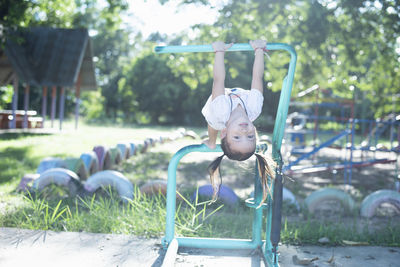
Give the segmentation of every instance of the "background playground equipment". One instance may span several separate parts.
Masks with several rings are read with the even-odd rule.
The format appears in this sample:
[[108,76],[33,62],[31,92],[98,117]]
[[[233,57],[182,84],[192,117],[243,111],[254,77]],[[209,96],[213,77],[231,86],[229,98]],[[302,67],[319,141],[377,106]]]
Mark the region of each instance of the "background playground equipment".
[[[299,101],[292,103],[295,108],[304,108],[301,112],[297,111],[288,115],[286,136],[285,137],[285,145],[286,155],[294,158],[283,169],[286,174],[301,173],[309,173],[323,171],[344,170],[344,182],[351,185],[352,173],[352,169],[377,164],[396,163],[400,152],[400,116],[396,116],[392,113],[381,120],[362,120],[354,118],[354,101],[350,99],[344,99],[333,96],[330,91],[323,90],[324,98],[319,97],[320,89],[318,85],[314,86],[298,94],[298,97],[302,97],[316,91],[316,98],[315,102]],[[334,153],[340,156],[336,162],[319,162],[315,161],[317,153],[328,148],[341,149]],[[321,116],[321,109],[324,108],[326,113],[340,113],[340,116]],[[378,142],[383,140],[384,133],[391,143],[386,147]],[[306,166],[300,166],[300,162],[307,159],[313,159],[313,164]],[[361,135],[367,137],[364,141],[359,140]],[[395,135],[397,130],[397,145],[394,139]],[[396,171],[398,177],[398,165],[396,164]],[[330,129],[326,129],[329,125],[334,126]],[[373,152],[372,156],[369,156],[368,152]],[[313,129],[309,129],[313,123]],[[375,152],[389,152],[387,153],[377,153]],[[310,109],[304,110],[305,106]],[[315,108],[313,113],[311,108]],[[324,130],[320,129],[323,125]],[[347,115],[344,114],[347,109]]]
[[[293,102],[294,107],[314,107],[314,116],[311,110],[303,110],[302,113],[294,112],[288,115],[285,142],[287,154],[296,158],[283,168],[286,174],[300,173],[305,174],[322,171],[331,171],[344,170],[344,184],[351,184],[352,174],[352,169],[378,164],[395,163],[395,175],[397,179],[396,183],[399,184],[398,160],[400,149],[400,117],[392,114],[378,120],[354,119],[354,101],[349,99],[333,98],[331,92],[324,92],[324,98],[319,97],[320,86],[316,85],[298,94],[299,98],[315,91],[317,92],[315,103],[299,102]],[[324,188],[310,194],[305,201],[305,205],[312,214],[318,205],[325,201],[334,201],[341,204],[347,210],[353,210],[354,202],[346,192],[332,188]],[[373,216],[375,208],[383,203],[390,203],[397,207],[397,197],[388,190],[379,190],[366,197],[361,206],[361,213],[363,217]],[[316,154],[322,150],[333,149],[334,153],[341,155],[336,162],[317,162]],[[328,109],[324,111],[330,111],[340,109],[340,117],[321,116],[321,106]],[[320,127],[324,124],[333,124],[337,128],[321,130]],[[300,161],[311,159],[313,163],[309,166],[300,165]],[[391,144],[386,146],[379,143],[384,140],[384,134]],[[320,141],[321,136],[327,137],[324,141]],[[346,109],[350,111],[347,116],[344,115]],[[396,129],[397,131],[397,145],[395,141]],[[306,128],[313,124],[313,129]],[[338,103],[333,103],[335,99]]]
[[[282,190],[282,176],[281,169],[283,164],[280,152],[284,131],[286,118],[290,100],[290,96],[292,87],[297,56],[293,48],[287,44],[273,43],[269,43],[266,48],[269,50],[284,50],[290,53],[290,61],[286,76],[284,77],[282,87],[274,129],[272,141],[272,157],[277,163],[277,168],[275,181],[272,187],[274,201],[269,197],[264,205],[257,209],[261,199],[261,187],[258,176],[257,163],[255,171],[255,197],[247,201],[247,205],[254,209],[252,240],[237,240],[227,239],[175,237],[174,234],[175,220],[174,222],[176,203],[175,199],[176,191],[176,169],[180,159],[185,155],[191,152],[221,152],[220,145],[214,150],[210,150],[206,145],[190,146],[184,147],[175,154],[171,160],[168,169],[167,201],[166,234],[162,241],[164,248],[168,248],[166,256],[164,260],[164,265],[169,266],[173,266],[179,246],[205,248],[244,249],[256,249],[261,248],[263,260],[270,266],[279,266],[277,249],[280,238],[281,220]],[[213,52],[212,45],[191,45],[187,46],[175,46],[155,47],[155,53],[161,53],[200,52]],[[235,44],[226,51],[253,51],[252,47],[248,44]],[[265,242],[262,241],[261,234],[261,229],[264,208],[267,210],[266,229],[266,235]]]

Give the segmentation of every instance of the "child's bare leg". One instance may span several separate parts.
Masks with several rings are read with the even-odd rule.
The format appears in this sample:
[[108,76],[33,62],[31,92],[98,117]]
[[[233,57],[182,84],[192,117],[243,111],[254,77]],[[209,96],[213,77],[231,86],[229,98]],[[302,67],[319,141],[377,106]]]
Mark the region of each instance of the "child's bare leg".
[[253,65],[253,69],[252,80],[251,89],[256,89],[260,91],[262,95],[263,93],[263,87],[264,65],[264,49],[266,46],[266,41],[260,40],[256,40],[254,41],[250,41],[250,45],[252,46],[255,51],[255,56]]

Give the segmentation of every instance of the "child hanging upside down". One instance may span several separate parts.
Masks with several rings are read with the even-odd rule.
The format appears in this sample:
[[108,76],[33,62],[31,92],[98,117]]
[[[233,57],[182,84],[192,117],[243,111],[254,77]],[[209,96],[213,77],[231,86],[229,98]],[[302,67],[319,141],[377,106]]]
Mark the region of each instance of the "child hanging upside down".
[[208,168],[211,182],[214,190],[213,201],[216,200],[219,189],[221,183],[217,183],[216,174],[219,173],[219,166],[222,159],[225,155],[229,158],[233,160],[243,161],[255,154],[259,164],[260,175],[263,192],[262,204],[265,200],[270,190],[268,185],[267,176],[274,178],[274,173],[268,164],[267,159],[261,154],[255,153],[256,145],[256,130],[253,121],[261,114],[263,103],[264,52],[266,45],[266,41],[261,40],[249,41],[255,53],[253,68],[251,90],[246,90],[239,88],[229,89],[225,88],[225,76],[224,55],[226,50],[230,48],[233,44],[229,44],[219,41],[212,44],[215,53],[212,94],[208,99],[202,110],[202,112],[208,124],[208,139],[202,142],[212,149],[216,148],[216,141],[218,133],[220,130],[221,146],[224,154],[213,161]]

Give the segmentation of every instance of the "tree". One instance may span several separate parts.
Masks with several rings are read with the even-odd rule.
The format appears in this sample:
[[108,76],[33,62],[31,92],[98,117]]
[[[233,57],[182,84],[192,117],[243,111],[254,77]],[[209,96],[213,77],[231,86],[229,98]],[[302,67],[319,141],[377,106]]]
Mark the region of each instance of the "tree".
[[168,57],[151,54],[147,54],[142,57],[137,59],[134,65],[125,74],[126,80],[125,87],[130,90],[135,97],[138,109],[142,112],[149,116],[150,122],[155,123],[174,123],[181,124],[184,122],[185,112],[183,103],[187,100],[188,93],[190,89],[183,81],[181,77],[173,73],[172,69],[167,65]]

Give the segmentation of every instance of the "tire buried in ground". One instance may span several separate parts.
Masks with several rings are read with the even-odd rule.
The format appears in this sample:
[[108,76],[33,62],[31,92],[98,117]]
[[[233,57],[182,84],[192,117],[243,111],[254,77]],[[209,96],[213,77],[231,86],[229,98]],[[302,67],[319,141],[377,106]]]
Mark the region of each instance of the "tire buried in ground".
[[361,204],[360,213],[362,217],[370,218],[376,215],[377,210],[381,204],[386,203],[393,205],[397,210],[399,213],[400,211],[400,193],[396,191],[383,189],[384,190],[379,190],[371,194],[370,194],[364,198]]

